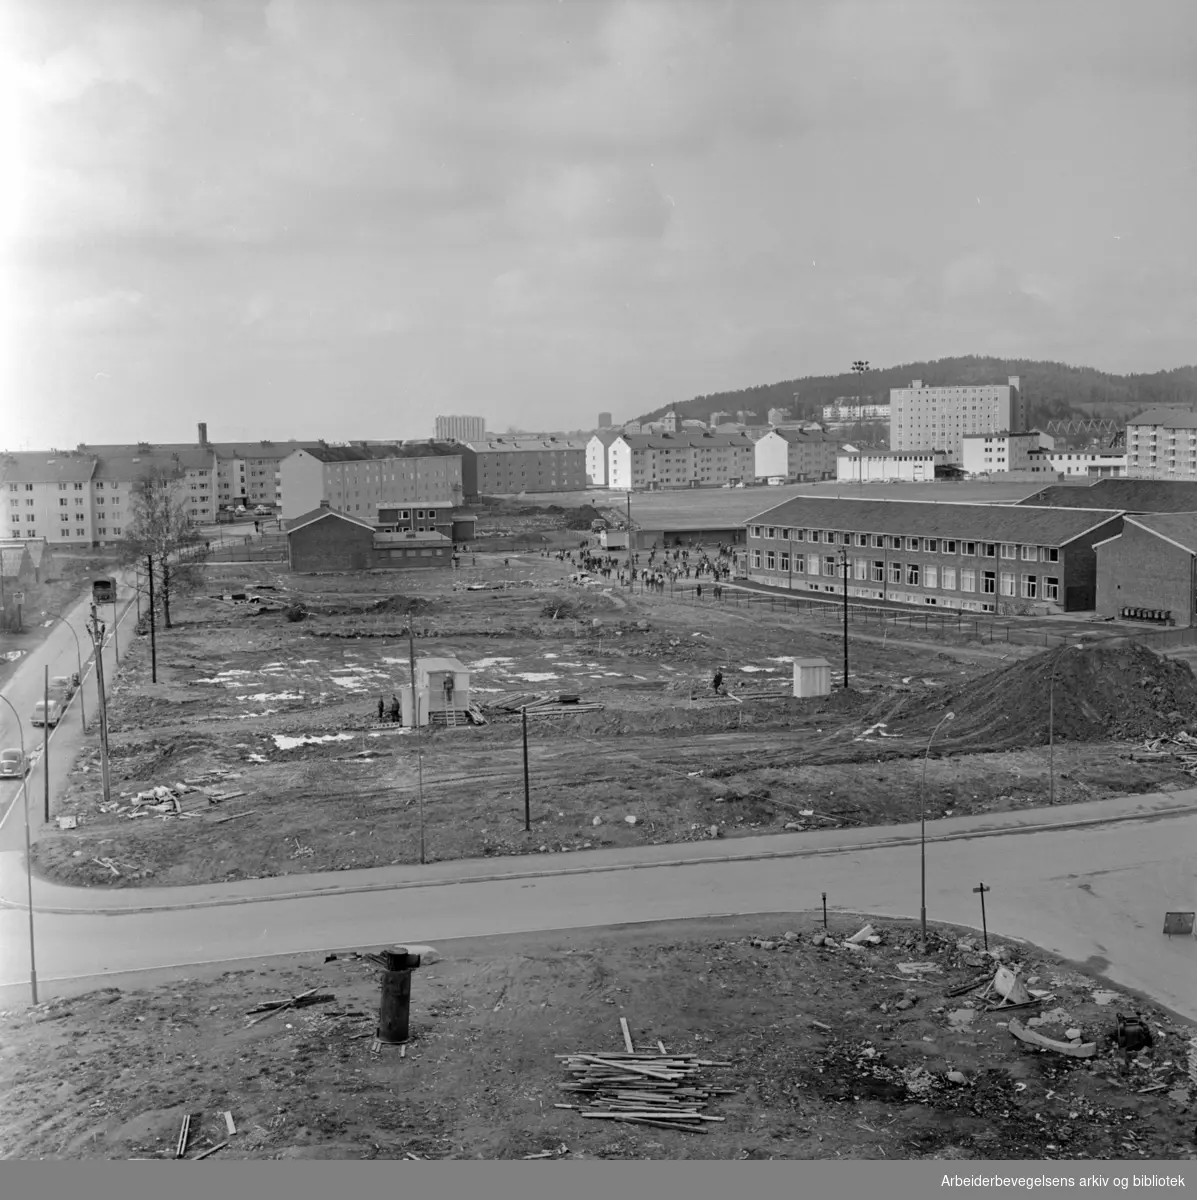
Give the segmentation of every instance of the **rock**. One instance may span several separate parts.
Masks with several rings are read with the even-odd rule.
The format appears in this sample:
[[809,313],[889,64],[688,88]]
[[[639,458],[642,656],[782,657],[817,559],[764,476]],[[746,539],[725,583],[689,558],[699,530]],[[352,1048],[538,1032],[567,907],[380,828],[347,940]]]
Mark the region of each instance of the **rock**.
[[1065,1030],[1065,1037],[1071,1040],[1079,1040],[1082,1036],[1082,1030],[1075,1027],[1073,1027]]
[[635,815],[627,814],[624,819],[627,824],[632,825],[637,824],[638,819]]
[[984,957],[973,954],[965,954],[962,959],[964,964],[970,967],[977,968],[984,965]]
[[825,944],[827,940],[827,935],[823,933],[816,933],[812,939],[812,945],[817,946],[821,946]]
[[707,832],[710,837],[716,838],[721,836],[721,832],[718,825],[712,825],[707,828]]
[[797,822],[787,822],[784,826],[785,831],[800,831],[804,829],[803,825]]
[[957,1070],[952,1070],[947,1073],[946,1078],[951,1082],[958,1084],[967,1084],[967,1077],[961,1072]]
[[603,820],[601,816],[595,816],[592,820],[592,826],[598,826],[602,824]]
[[769,940],[761,940],[758,944],[761,949],[767,950],[771,950],[775,948],[777,944],[775,941]]
[[896,1003],[894,1007],[899,1010],[904,1011],[908,1010],[914,1006],[914,1002],[908,998],[903,998]]
[[786,931],[783,936],[784,940],[788,942],[793,942],[799,940],[799,935],[793,931]]

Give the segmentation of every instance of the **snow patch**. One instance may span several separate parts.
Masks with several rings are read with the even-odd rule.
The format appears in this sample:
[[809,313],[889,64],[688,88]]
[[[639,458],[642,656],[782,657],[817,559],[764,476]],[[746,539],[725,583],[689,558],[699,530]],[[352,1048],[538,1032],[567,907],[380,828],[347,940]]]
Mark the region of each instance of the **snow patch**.
[[308,744],[314,744],[340,741],[353,740],[355,735],[347,733],[324,735],[310,735],[292,736],[276,734],[272,735],[277,748],[281,750],[285,750]]
[[503,666],[512,663],[514,659],[507,657],[492,657],[480,659],[469,666],[471,670],[486,670],[498,666]]
[[303,699],[302,694],[294,693],[282,692],[284,693],[261,693],[250,695],[241,695],[236,698],[243,702],[254,702],[261,703],[272,700],[299,700]]
[[516,673],[516,677],[531,682],[540,682],[554,680],[560,678],[556,673],[537,672],[528,672],[526,673]]

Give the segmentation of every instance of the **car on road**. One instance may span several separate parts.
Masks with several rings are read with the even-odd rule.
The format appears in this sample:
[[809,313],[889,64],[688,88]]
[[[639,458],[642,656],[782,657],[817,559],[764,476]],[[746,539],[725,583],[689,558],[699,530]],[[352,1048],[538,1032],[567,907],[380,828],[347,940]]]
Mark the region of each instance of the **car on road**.
[[27,773],[29,765],[21,749],[12,748],[0,751],[0,777],[12,777],[21,778]]
[[40,700],[35,703],[31,719],[31,724],[36,727],[47,725],[51,728],[57,727],[62,715],[62,706],[59,700],[52,699],[47,702]]
[[271,509],[263,505],[257,505],[253,511],[254,515],[271,515]]

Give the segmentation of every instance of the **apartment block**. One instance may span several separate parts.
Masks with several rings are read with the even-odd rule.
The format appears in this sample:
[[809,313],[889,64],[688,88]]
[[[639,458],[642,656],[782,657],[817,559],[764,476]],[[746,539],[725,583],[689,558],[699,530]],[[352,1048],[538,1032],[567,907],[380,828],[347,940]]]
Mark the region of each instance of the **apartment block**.
[[815,481],[834,478],[836,470],[836,457],[841,445],[839,441],[821,432],[795,429],[773,429],[754,443],[754,473],[757,478],[778,478],[788,480]]
[[413,503],[452,506],[462,503],[464,447],[457,444],[423,443],[409,445],[358,443],[345,446],[321,445],[296,449],[282,460],[280,468],[280,493],[281,517],[286,521],[295,520],[327,503],[332,509],[373,524],[379,505]]
[[1096,545],[1122,531],[1122,513],[1112,510],[799,496],[753,517],[747,528],[748,575],[754,582],[806,593],[842,594],[846,563],[848,596],[864,601],[883,601],[967,612],[1051,613],[1093,610],[1096,596]]
[[435,436],[437,441],[454,441],[466,443],[484,440],[486,436],[485,418],[479,416],[459,415],[438,415],[435,419]]
[[1047,457],[1053,472],[1067,476],[1081,476],[1089,478],[1116,478],[1125,477],[1128,473],[1128,455],[1124,453],[1095,450],[1089,451],[1064,451],[1049,453]]
[[962,449],[959,464],[967,474],[982,475],[1028,470],[1036,465],[1034,452],[1040,449],[1040,436],[1038,432],[1013,433],[1008,431],[990,433],[966,434],[961,439]]
[[1001,431],[1020,432],[1025,428],[1024,404],[1017,376],[1009,376],[1007,384],[969,385],[937,387],[925,386],[921,380],[914,380],[909,388],[895,388],[890,391],[890,449],[896,451],[933,447],[945,450],[951,463],[961,463],[963,437],[970,434],[990,434]]
[[836,456],[836,480],[844,482],[933,482],[936,477],[936,467],[947,464],[947,454],[941,450],[881,451],[861,451],[845,447]]
[[713,486],[750,480],[755,477],[755,440],[744,432],[720,433],[707,431],[700,433],[621,434],[608,449],[609,488],[631,490],[684,487]]
[[862,403],[843,400],[838,400],[831,404],[822,406],[822,414],[824,422],[841,424],[871,421],[889,421],[891,409],[889,404]]
[[1197,414],[1187,409],[1157,408],[1145,411],[1126,423],[1127,476],[1135,478],[1182,480],[1197,479]]
[[608,452],[611,445],[620,434],[618,430],[600,429],[586,443],[586,455],[585,466],[588,487],[608,487]]
[[463,478],[466,497],[583,490],[587,487],[587,443],[580,440],[549,437],[545,438],[498,438],[472,442],[463,449]]

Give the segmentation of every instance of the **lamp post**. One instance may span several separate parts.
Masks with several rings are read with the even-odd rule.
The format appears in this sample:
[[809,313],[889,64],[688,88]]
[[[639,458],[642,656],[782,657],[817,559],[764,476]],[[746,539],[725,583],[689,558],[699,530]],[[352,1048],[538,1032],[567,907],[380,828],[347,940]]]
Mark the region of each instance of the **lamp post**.
[[84,695],[83,669],[81,651],[81,645],[77,633],[63,615],[59,615],[56,619],[61,622],[71,633],[76,645],[77,653],[77,662],[79,682],[79,693],[81,712],[82,729],[85,734],[88,730],[87,726]]
[[1057,662],[1053,662],[1053,666],[1049,688],[1049,739],[1048,743],[1049,755],[1049,806],[1054,804],[1054,690],[1056,679]]
[[[855,360],[852,365],[852,370],[857,377],[858,404],[863,414],[863,391],[864,377],[869,368],[868,360]],[[858,445],[857,461],[858,465],[858,490],[863,491],[863,459]],[[861,425],[858,420],[858,430]]]
[[948,712],[934,728],[928,740],[925,756],[921,792],[920,819],[920,858],[921,894],[920,917],[922,942],[926,942],[927,933],[926,912],[926,869],[925,846],[926,796],[926,781],[930,750],[934,738],[943,724],[954,719],[954,712]]
[[849,619],[848,596],[848,584],[849,562],[846,547],[841,547],[843,586],[843,689],[848,690],[849,686],[849,644],[848,627]]
[[32,887],[31,846],[28,804],[27,775],[29,768],[25,758],[25,746],[20,718],[10,701],[1,694],[0,698],[12,712],[20,743],[22,770],[22,780],[20,789],[24,819],[24,827],[26,859],[30,959],[30,979],[32,1003],[36,1005],[38,1001],[35,949]]
[[95,648],[97,686],[99,702],[102,779],[103,800],[106,805],[110,802],[110,778],[108,744],[108,728],[102,654],[104,641],[105,623],[98,619],[96,606],[93,602],[91,613],[91,622],[89,629]]

